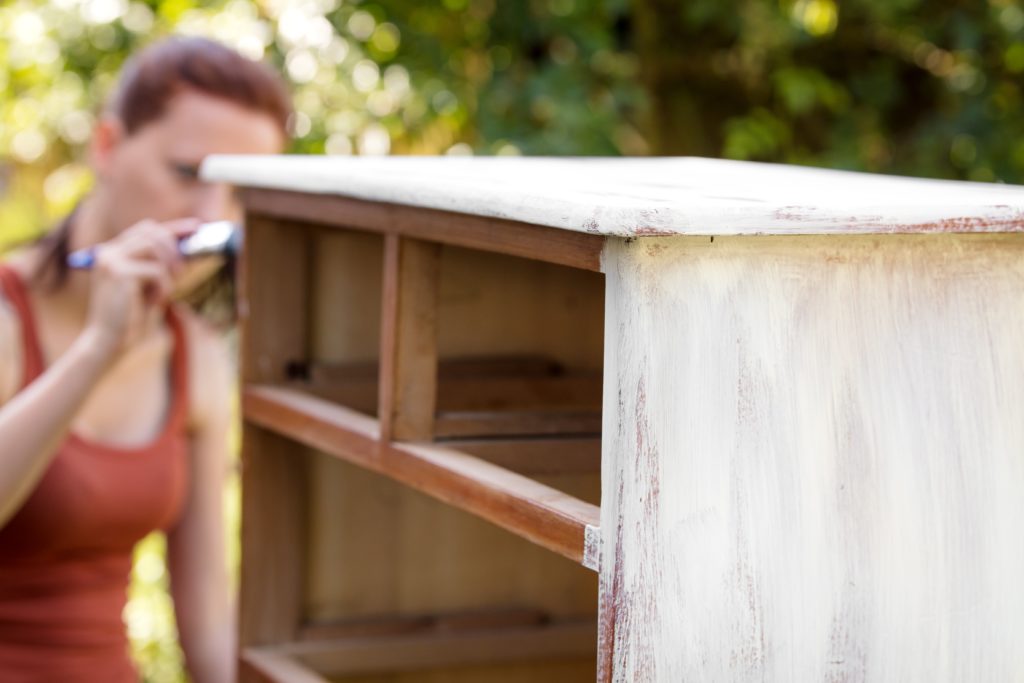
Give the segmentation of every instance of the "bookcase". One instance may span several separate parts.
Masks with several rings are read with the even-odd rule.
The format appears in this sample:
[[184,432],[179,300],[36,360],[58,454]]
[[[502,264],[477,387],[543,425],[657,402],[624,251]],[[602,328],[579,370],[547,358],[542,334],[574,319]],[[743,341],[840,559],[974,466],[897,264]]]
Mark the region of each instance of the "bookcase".
[[1024,545],[1017,530],[1024,515],[1024,307],[1024,191],[1003,186],[917,180],[704,159],[528,159],[212,157],[203,166],[204,179],[240,186],[246,211],[246,246],[241,270],[243,478],[240,674],[242,681],[477,682],[575,681],[1010,680],[1024,671],[1024,654],[1011,637],[1024,629]]

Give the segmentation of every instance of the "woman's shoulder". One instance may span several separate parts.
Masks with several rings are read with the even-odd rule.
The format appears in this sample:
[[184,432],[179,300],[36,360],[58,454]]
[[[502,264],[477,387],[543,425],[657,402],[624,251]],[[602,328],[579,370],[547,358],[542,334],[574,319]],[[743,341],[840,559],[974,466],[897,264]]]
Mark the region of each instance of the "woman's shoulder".
[[174,312],[181,324],[187,351],[189,424],[192,429],[200,427],[205,420],[230,408],[230,400],[233,389],[235,366],[226,336],[211,326],[190,308],[182,304],[172,304]]

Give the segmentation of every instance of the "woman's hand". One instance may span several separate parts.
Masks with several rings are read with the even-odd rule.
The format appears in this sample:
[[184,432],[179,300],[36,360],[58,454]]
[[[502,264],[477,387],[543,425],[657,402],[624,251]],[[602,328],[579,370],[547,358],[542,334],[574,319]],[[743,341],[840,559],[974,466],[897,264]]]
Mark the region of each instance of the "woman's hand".
[[169,299],[174,287],[174,279],[184,266],[177,248],[177,239],[197,229],[199,219],[182,219],[162,223],[149,220],[142,221],[130,227],[113,239],[98,246],[92,272],[91,291],[86,329],[101,347],[115,356],[128,347],[143,334],[151,313],[163,306]]

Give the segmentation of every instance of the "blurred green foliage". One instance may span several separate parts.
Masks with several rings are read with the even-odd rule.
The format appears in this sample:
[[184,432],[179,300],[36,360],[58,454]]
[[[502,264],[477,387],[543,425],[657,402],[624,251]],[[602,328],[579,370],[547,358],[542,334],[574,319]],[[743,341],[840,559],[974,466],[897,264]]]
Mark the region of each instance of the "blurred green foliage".
[[471,154],[614,154],[647,152],[647,147],[634,122],[643,95],[636,80],[637,60],[614,27],[626,20],[626,4],[579,0],[558,0],[500,4],[495,0],[344,2],[340,0],[222,0],[217,2],[100,0],[18,0],[0,8],[0,142],[9,187],[0,202],[0,247],[23,238],[63,214],[88,187],[89,176],[81,160],[89,131],[126,56],[140,46],[169,33],[205,34],[278,66],[292,84],[297,111],[293,121],[293,152],[341,154]]
[[783,0],[777,3],[643,0],[634,3],[635,39],[646,91],[653,94],[649,128],[652,146],[661,153],[695,153],[925,176],[1019,182],[1024,174],[1024,121],[1021,117],[1021,75],[1024,70],[1024,11],[1016,0],[977,2],[894,0]]
[[[279,67],[292,84],[296,105],[293,152],[336,154],[520,154],[579,155],[694,154],[940,177],[1019,182],[1024,178],[1024,118],[1021,113],[1024,66],[1024,9],[1017,0],[848,0],[841,5],[833,0],[486,0],[94,0],[12,0],[0,9],[0,249],[31,237],[69,209],[91,184],[84,154],[92,125],[125,57],[147,42],[175,32],[211,36]],[[127,620],[147,681],[181,681],[159,536],[140,545]],[[229,519],[237,519],[237,494],[230,495]]]
[[7,190],[0,201],[0,245],[32,233],[62,213],[88,187],[89,176],[79,161],[92,123],[124,58],[140,45],[173,32],[206,34],[277,65],[293,84],[297,110],[293,152],[339,154],[696,154],[942,177],[1019,182],[1024,170],[1021,76],[1024,72],[1024,9],[1017,0],[958,1],[882,0],[697,0],[443,0],[431,3],[401,0],[13,0],[0,9],[0,142]]

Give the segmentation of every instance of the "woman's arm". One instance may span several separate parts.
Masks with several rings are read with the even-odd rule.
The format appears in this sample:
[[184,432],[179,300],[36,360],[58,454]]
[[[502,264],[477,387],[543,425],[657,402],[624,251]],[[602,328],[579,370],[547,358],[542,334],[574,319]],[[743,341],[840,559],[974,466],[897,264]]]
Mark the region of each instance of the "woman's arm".
[[[3,446],[0,461],[0,528],[18,510],[39,481],[64,437],[74,416],[115,355],[116,344],[94,329],[89,329],[80,336],[52,367],[22,392],[16,394],[0,407],[0,442]],[[5,365],[4,378],[5,399],[11,392],[13,362],[21,357],[19,327],[12,311],[0,309],[0,364]]]
[[[141,222],[104,245],[98,254],[91,278],[88,318],[85,328],[61,357],[28,387],[12,396],[0,396],[0,524],[5,524],[35,488],[65,436],[75,415],[104,373],[136,337],[144,333],[148,322],[170,294],[173,287],[171,274],[180,269],[180,258],[177,253],[175,234],[194,228],[194,219],[160,224],[150,221]],[[11,391],[14,364],[20,357],[18,326],[14,313],[5,306],[0,314],[0,362],[5,368],[0,377],[7,394]]]
[[224,342],[189,316],[186,320],[190,359],[190,413],[192,417],[192,475],[189,495],[181,518],[168,535],[168,562],[179,635],[187,666],[194,683],[220,683],[233,680],[236,664],[234,602],[230,594],[225,552],[223,493],[228,463],[228,442],[234,386],[230,361]]

